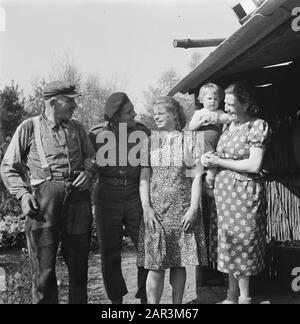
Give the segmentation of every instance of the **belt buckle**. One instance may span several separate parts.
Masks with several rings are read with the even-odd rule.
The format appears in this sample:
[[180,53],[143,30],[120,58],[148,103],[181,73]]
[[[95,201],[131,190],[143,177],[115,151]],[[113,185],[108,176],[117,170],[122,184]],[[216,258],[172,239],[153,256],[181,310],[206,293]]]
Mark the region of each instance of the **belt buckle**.
[[114,178],[114,183],[115,185],[120,186],[124,185],[124,179],[122,178],[116,177],[118,178]]

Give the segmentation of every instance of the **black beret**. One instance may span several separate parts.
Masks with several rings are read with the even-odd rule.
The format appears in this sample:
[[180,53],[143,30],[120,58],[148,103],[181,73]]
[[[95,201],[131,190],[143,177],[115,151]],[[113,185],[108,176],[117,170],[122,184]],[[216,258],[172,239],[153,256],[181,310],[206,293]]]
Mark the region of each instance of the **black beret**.
[[104,109],[104,116],[105,120],[109,121],[113,116],[115,114],[128,102],[130,101],[130,100],[126,94],[122,92],[116,92],[109,96],[109,97],[106,102]]

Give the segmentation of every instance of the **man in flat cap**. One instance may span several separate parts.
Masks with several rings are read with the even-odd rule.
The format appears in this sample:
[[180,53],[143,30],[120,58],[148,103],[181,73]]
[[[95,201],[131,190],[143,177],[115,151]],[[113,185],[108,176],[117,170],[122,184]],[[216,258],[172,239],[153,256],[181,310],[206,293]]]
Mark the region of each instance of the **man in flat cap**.
[[[127,294],[127,288],[122,274],[121,263],[121,254],[123,234],[123,225],[131,238],[136,248],[138,243],[138,236],[140,221],[143,214],[139,193],[140,165],[130,165],[128,153],[135,144],[128,141],[129,135],[136,131],[144,132],[145,137],[150,136],[150,131],[143,125],[135,121],[136,114],[133,105],[127,95],[121,92],[118,92],[111,95],[108,99],[105,106],[105,113],[106,125],[99,124],[92,128],[89,135],[94,146],[97,151],[107,144],[103,138],[108,136],[108,132],[115,140],[110,148],[111,154],[117,158],[106,165],[99,166],[99,180],[95,191],[96,217],[101,249],[102,261],[102,270],[106,291],[109,299],[115,304],[120,304],[123,300],[123,296]],[[138,291],[136,295],[144,304],[147,300],[145,287],[147,275],[147,270],[138,267]]]
[[[80,95],[75,90],[75,86],[63,81],[56,81],[45,85],[44,93],[45,110],[41,115],[25,120],[17,129],[8,148],[1,165],[1,172],[2,178],[8,190],[18,198],[21,202],[23,214],[26,218],[26,233],[32,270],[33,288],[33,303],[48,304],[58,304],[58,293],[55,269],[58,246],[61,241],[63,256],[69,270],[69,303],[76,304],[82,304],[87,303],[87,280],[89,241],[89,235],[92,218],[89,187],[92,173],[84,169],[84,163],[95,156],[95,151],[81,123],[72,117],[77,105],[74,99]],[[26,175],[23,167],[26,163],[30,177],[30,184],[25,181]]]

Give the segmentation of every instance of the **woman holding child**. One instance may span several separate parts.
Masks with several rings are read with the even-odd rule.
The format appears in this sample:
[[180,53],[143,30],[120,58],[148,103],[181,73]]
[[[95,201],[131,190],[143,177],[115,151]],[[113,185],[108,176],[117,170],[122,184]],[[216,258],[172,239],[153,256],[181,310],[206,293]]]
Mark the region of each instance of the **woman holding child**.
[[148,304],[159,304],[163,292],[164,284],[165,270],[170,268],[170,283],[172,287],[172,303],[177,304],[182,303],[186,277],[185,266],[207,265],[204,231],[199,213],[199,203],[201,192],[201,179],[202,169],[200,161],[200,147],[191,141],[186,141],[182,131],[186,123],[184,114],[180,105],[176,100],[170,97],[162,97],[155,100],[153,107],[154,119],[159,130],[155,138],[155,132],[151,135],[150,167],[146,160],[141,171],[140,184],[140,193],[144,216],[144,220],[141,225],[139,238],[138,265],[149,270],[146,287]]
[[260,174],[263,160],[269,137],[269,127],[266,121],[255,118],[258,110],[251,94],[251,90],[239,82],[228,87],[225,92],[225,111],[233,121],[225,125],[215,153],[206,153],[202,159],[204,166],[217,170],[215,179],[214,192],[217,207],[218,225],[218,270],[229,275],[229,287],[227,298],[223,303],[230,304],[238,303],[243,304],[252,303],[249,294],[249,278],[261,272],[264,266],[266,235],[264,186]]

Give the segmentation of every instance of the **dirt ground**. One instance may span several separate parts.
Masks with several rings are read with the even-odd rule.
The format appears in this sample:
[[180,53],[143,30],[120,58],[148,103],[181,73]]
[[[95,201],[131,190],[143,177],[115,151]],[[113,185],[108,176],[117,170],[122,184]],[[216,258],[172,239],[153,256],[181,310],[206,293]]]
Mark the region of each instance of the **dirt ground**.
[[[94,304],[110,304],[110,301],[106,297],[101,270],[101,257],[98,253],[90,256],[89,267],[89,282],[88,287],[89,299],[89,303]],[[136,259],[134,253],[124,252],[122,256],[122,269],[124,278],[126,282],[129,293],[124,298],[124,304],[135,304],[139,303],[139,300],[135,299],[137,276],[136,271]],[[184,303],[187,303],[197,298],[195,282],[195,268],[187,268],[187,279],[186,288],[184,296]],[[58,279],[62,282],[61,293],[61,303],[67,303],[67,293],[68,289],[67,284],[68,283],[67,274],[64,267],[60,266],[58,269]],[[169,283],[169,273],[167,270],[166,274],[165,287],[161,302],[163,304],[167,304],[171,302],[171,291]]]
[[[226,287],[215,286],[198,288],[198,294],[196,290],[196,272],[194,267],[187,268],[187,280],[183,303],[202,304],[215,304],[223,300],[226,294]],[[110,302],[106,296],[101,273],[101,258],[99,254],[95,254],[90,256],[89,273],[89,284],[88,288],[89,296],[89,303],[94,304],[109,304]],[[126,282],[129,293],[124,298],[124,304],[135,304],[139,302],[134,296],[136,291],[136,261],[134,252],[124,252],[122,258],[122,265],[123,275]],[[291,292],[279,291],[270,287],[265,292],[256,292],[253,297],[253,304],[300,304],[300,293],[294,294]],[[58,276],[61,281],[62,279],[61,296],[61,303],[67,303],[67,276],[64,268],[62,268],[58,270]],[[165,287],[161,302],[163,304],[171,303],[171,289],[169,283],[169,274],[167,271],[166,274]]]
[[[20,260],[20,253],[13,253],[15,254],[0,255],[0,268],[3,267],[6,271],[9,267],[8,282],[14,276],[15,280],[13,292],[9,291],[9,298],[2,298],[1,302],[1,296],[4,297],[6,293],[0,291],[0,303],[26,303],[30,303],[30,280],[29,269],[22,270],[21,281],[16,265]],[[187,282],[183,302],[195,304],[215,304],[221,301],[225,298],[226,290],[225,286],[220,286],[204,287],[198,288],[198,294],[196,291],[196,272],[194,267],[187,268]],[[90,304],[109,304],[110,302],[106,296],[101,271],[101,259],[100,255],[91,253],[89,261],[89,277],[88,292]],[[270,286],[269,288],[265,288],[259,292],[255,292],[253,299],[253,304],[300,304],[300,293],[293,293],[290,291],[280,291],[275,287]],[[134,296],[136,291],[136,260],[134,251],[124,251],[122,258],[122,265],[123,273],[129,293],[124,298],[124,304],[137,304],[140,300],[136,300]],[[66,266],[62,262],[58,262],[57,269],[57,274],[59,285],[60,303],[65,304],[68,302],[68,278]],[[161,303],[166,304],[171,303],[171,290],[168,278],[168,271],[166,274],[165,287]]]

